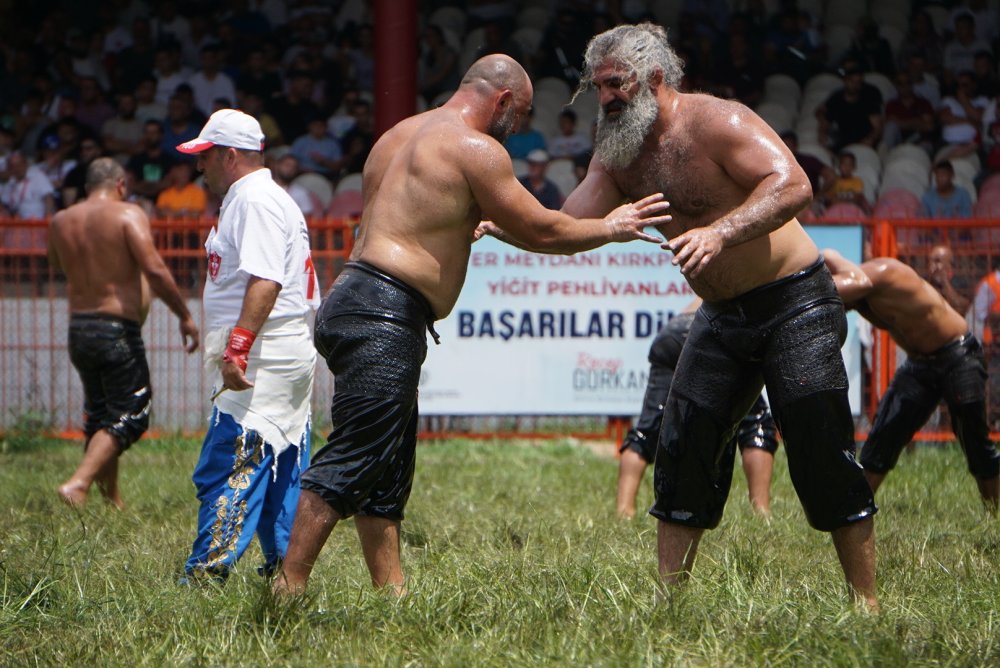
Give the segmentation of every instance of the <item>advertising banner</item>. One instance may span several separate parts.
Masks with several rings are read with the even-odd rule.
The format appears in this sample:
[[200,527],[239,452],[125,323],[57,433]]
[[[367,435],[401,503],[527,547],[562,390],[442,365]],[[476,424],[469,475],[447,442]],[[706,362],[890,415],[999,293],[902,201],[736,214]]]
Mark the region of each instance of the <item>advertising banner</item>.
[[[442,345],[430,344],[420,383],[420,412],[425,415],[633,415],[639,412],[648,374],[648,350],[655,333],[674,315],[684,310],[695,296],[678,269],[671,264],[672,254],[651,243],[614,244],[572,256],[532,254],[487,237],[473,245],[465,287],[451,315],[436,324]],[[806,229],[820,247],[833,247],[850,259],[860,260],[861,232],[859,227],[813,226]],[[857,340],[852,316],[846,352],[852,389],[852,406],[857,414],[860,407],[860,369]]]

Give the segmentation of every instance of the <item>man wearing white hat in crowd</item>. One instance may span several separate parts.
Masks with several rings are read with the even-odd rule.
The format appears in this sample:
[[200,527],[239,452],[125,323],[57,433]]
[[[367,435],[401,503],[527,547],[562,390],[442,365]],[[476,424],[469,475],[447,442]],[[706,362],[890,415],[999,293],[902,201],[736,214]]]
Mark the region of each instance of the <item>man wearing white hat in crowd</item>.
[[318,287],[311,259],[307,227],[300,209],[263,166],[263,133],[256,119],[235,109],[222,109],[211,115],[198,137],[177,147],[180,152],[198,155],[197,167],[204,175],[206,187],[223,200],[218,222],[207,239],[208,273],[204,294],[206,367],[215,377],[210,424],[193,478],[200,503],[197,536],[185,568],[187,576],[225,578],[257,532],[265,560],[262,573],[272,572],[285,554],[298,497],[301,465],[309,461],[310,403],[316,357],[306,316],[319,302]]

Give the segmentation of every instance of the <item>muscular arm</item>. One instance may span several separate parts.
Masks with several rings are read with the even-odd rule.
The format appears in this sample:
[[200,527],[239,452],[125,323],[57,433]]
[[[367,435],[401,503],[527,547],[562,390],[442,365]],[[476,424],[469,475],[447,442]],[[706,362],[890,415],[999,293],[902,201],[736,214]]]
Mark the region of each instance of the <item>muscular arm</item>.
[[845,304],[851,306],[862,300],[872,292],[873,285],[871,280],[861,267],[845,258],[839,253],[832,249],[824,249],[822,253],[827,266],[831,272],[838,292]]
[[669,205],[659,196],[620,206],[601,218],[575,218],[565,212],[546,209],[516,180],[510,161],[501,145],[492,139],[475,138],[467,141],[460,152],[463,157],[466,177],[483,215],[504,233],[504,237],[515,240],[516,245],[539,252],[569,254],[592,249],[607,243],[640,239],[657,243],[662,240],[641,231],[645,227],[669,222],[670,217],[662,214]]
[[767,234],[783,225],[808,206],[813,194],[808,178],[786,146],[762,120],[747,109],[740,107],[727,118],[724,127],[714,139],[704,142],[710,157],[738,184],[749,191],[742,204],[710,225],[722,235],[724,246],[730,247]]
[[138,207],[128,206],[122,215],[125,219],[124,232],[127,244],[141,271],[148,281],[153,293],[157,295],[180,320],[180,329],[185,349],[189,353],[197,349],[199,342],[199,332],[170,272],[154,247],[148,218]]
[[763,120],[741,105],[716,100],[720,108],[712,110],[715,114],[700,127],[702,135],[698,143],[731,180],[747,192],[743,202],[728,213],[705,227],[691,229],[669,241],[667,247],[675,253],[674,264],[680,265],[684,275],[694,277],[724,249],[766,235],[787,223],[811,203],[812,193],[808,178],[787,147]]

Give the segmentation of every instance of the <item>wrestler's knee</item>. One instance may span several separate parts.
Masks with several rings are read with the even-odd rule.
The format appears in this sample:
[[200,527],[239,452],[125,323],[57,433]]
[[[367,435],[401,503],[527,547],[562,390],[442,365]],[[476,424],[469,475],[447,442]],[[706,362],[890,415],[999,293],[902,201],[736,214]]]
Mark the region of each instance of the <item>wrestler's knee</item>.
[[118,421],[104,428],[115,438],[122,452],[128,449],[148,430],[149,422],[149,414],[147,409],[138,414],[133,414],[122,416]]
[[846,394],[838,391],[814,393],[774,409],[783,435],[791,478],[809,522],[816,530],[831,531],[877,513],[872,492],[855,457],[852,420]]
[[775,422],[769,408],[763,398],[759,397],[753,408],[741,421],[737,429],[737,442],[741,452],[748,448],[763,450],[773,455],[777,450],[778,446],[777,429]]
[[308,469],[302,476],[300,484],[302,492],[310,492],[316,495],[338,515],[338,520],[346,519],[358,513],[358,503],[351,502],[350,498],[340,493],[336,490],[324,484],[320,481],[311,479],[308,475]]
[[634,452],[648,463],[654,461],[659,432],[650,432],[643,430],[633,428],[628,431],[619,449],[619,453],[623,453],[627,450]]
[[966,455],[968,470],[974,477],[980,480],[987,480],[996,477],[1000,472],[1000,452],[997,451],[995,446],[990,442],[984,447],[970,448],[966,451]]
[[697,528],[714,529],[721,520],[731,484],[735,446],[732,437],[732,426],[706,409],[680,395],[672,395],[667,405],[655,458],[654,475],[655,502],[649,513],[662,521]]

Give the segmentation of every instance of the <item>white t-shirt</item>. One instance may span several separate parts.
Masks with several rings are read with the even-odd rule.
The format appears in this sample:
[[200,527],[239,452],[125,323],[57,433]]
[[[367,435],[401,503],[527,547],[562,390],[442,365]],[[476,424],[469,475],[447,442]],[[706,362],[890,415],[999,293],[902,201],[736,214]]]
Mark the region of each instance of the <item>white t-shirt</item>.
[[55,191],[51,181],[37,165],[28,166],[24,180],[17,180],[10,178],[0,189],[0,199],[15,217],[25,219],[40,219],[46,217],[45,200],[46,195],[54,195]]
[[[975,140],[979,129],[971,122],[966,123],[958,123],[942,126],[942,139],[947,143],[952,144],[967,143]],[[957,99],[949,96],[941,100],[941,108],[947,107],[954,115],[963,118],[967,117],[965,109]],[[973,107],[986,110],[989,100],[983,96],[979,96],[970,101]]]
[[196,108],[207,116],[213,112],[213,103],[218,98],[224,98],[232,105],[236,105],[236,91],[233,83],[229,76],[222,72],[217,73],[210,80],[201,70],[190,76],[187,82],[192,89]]
[[235,182],[229,189],[223,201],[217,226],[210,233],[205,245],[208,258],[208,274],[203,297],[207,331],[234,326],[239,318],[248,281],[251,276],[274,281],[282,286],[268,320],[303,315],[320,304],[320,293],[310,253],[308,232],[303,214],[292,198],[273,180],[269,169],[258,169]]
[[572,158],[590,151],[592,147],[590,139],[580,133],[574,133],[568,136],[560,134],[554,136],[547,141],[547,147],[552,158]]

